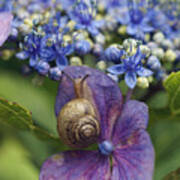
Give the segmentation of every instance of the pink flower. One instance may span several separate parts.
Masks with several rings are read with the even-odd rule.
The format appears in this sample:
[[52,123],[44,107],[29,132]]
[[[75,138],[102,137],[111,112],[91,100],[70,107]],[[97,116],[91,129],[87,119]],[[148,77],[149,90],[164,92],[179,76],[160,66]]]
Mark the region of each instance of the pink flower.
[[3,44],[7,39],[11,31],[11,23],[13,19],[13,15],[11,13],[7,12],[4,12],[0,13],[0,46],[4,45]]

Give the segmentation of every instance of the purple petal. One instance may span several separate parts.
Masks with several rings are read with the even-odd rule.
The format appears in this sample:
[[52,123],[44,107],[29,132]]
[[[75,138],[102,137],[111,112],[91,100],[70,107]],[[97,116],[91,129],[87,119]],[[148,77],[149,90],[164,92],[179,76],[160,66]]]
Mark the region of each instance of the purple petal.
[[132,134],[131,138],[128,140],[128,144],[124,145],[119,145],[116,149],[113,154],[113,162],[112,175],[111,180],[120,180],[118,179],[125,180],[152,180],[153,176],[154,162],[154,150],[150,139],[148,134],[145,130],[141,129],[142,130],[138,130]]
[[129,138],[132,134],[134,132],[138,129],[146,129],[148,122],[148,107],[143,103],[135,100],[131,100],[124,104],[124,106],[120,117],[117,121],[115,125],[113,137],[113,142],[114,144],[125,143]]
[[5,12],[4,13],[0,13],[0,45],[1,47],[4,42],[5,42],[9,35],[11,31],[11,24],[13,17],[11,13]]
[[117,64],[119,65],[114,65],[110,67],[106,70],[109,70],[107,71],[113,74],[118,75],[125,73],[125,69],[126,70],[123,64]]
[[82,78],[88,74],[89,75],[85,82],[85,86],[83,92],[83,97],[87,99],[94,105],[97,115],[97,117],[100,121],[101,130],[101,134],[99,140],[100,141],[109,139],[112,133],[113,126],[115,121],[116,121],[117,117],[119,117],[122,105],[122,95],[118,86],[112,79],[102,72],[99,71],[91,68],[80,66],[82,67],[75,66],[71,66],[64,69],[65,74],[62,75],[62,77],[57,96],[55,108],[56,115],[57,117],[62,107],[69,101],[74,98],[75,98],[74,86],[72,81],[67,75],[71,77],[73,79],[78,78]]
[[154,73],[150,70],[142,67],[137,71],[137,74],[140,76],[146,76],[144,77],[149,76],[150,76]]
[[108,158],[109,157],[100,155],[98,152],[92,151],[68,151],[70,152],[66,152],[55,155],[48,159],[43,165],[41,169],[40,176],[39,180],[109,180],[110,178],[110,163]]
[[135,72],[127,72],[125,75],[125,81],[128,87],[132,89],[135,87],[137,81],[136,74]]

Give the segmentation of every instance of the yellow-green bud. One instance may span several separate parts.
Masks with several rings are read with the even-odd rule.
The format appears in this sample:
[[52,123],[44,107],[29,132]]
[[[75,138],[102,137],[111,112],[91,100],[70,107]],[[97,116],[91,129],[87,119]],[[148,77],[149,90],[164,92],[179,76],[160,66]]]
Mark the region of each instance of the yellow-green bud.
[[82,60],[78,57],[71,57],[70,60],[70,65],[73,66],[79,66],[83,65]]
[[138,77],[137,82],[137,86],[143,88],[144,88],[144,89],[149,87],[149,82],[147,78],[145,77]]
[[176,57],[176,54],[173,50],[169,49],[165,52],[164,60],[170,62],[171,62],[175,61]]
[[5,50],[2,51],[1,54],[2,52],[1,58],[4,60],[8,60],[12,57],[13,53],[13,51],[5,49]]
[[125,35],[127,30],[127,27],[124,25],[123,25],[119,27],[118,30],[118,34],[123,35]]
[[102,71],[106,70],[107,66],[106,62],[102,60],[100,61],[96,64],[97,69],[102,70]]
[[154,34],[153,39],[156,43],[160,44],[165,38],[163,33],[162,32],[158,32]]
[[64,35],[63,37],[63,41],[68,43],[71,42],[72,42],[72,37],[69,35]]
[[151,76],[147,77],[147,78],[150,84],[151,83],[152,83],[154,79],[153,76]]
[[123,46],[126,51],[128,54],[129,55],[131,56],[135,54],[137,50],[137,41],[134,39],[127,39],[123,41]]
[[32,19],[27,18],[25,19],[24,20],[24,24],[28,26],[29,26],[29,28],[33,27],[33,23]]
[[141,52],[146,55],[147,58],[150,54],[151,52],[151,51],[149,47],[145,45],[140,45],[140,47],[139,47]]
[[72,31],[74,29],[76,22],[71,20],[71,21],[68,22],[67,27],[70,27],[68,28]]

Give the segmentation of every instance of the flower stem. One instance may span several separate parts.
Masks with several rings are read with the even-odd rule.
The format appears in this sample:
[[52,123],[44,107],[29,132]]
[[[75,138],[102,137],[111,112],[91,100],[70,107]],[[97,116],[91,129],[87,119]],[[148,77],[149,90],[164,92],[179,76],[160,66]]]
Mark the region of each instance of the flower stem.
[[129,87],[126,97],[126,101],[125,102],[129,101],[130,100],[133,93],[133,89],[130,89]]

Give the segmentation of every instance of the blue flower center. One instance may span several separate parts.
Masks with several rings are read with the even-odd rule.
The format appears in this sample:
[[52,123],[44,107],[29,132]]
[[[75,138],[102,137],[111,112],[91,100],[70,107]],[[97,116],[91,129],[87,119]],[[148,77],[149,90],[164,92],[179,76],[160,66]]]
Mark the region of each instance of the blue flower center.
[[109,141],[106,140],[102,142],[103,143],[98,144],[100,152],[101,152],[101,154],[109,156],[107,155],[109,155],[113,152],[114,148],[113,144]]
[[143,18],[143,14],[142,11],[141,11],[137,9],[132,9],[130,12],[131,22],[134,24],[140,24],[141,23]]

